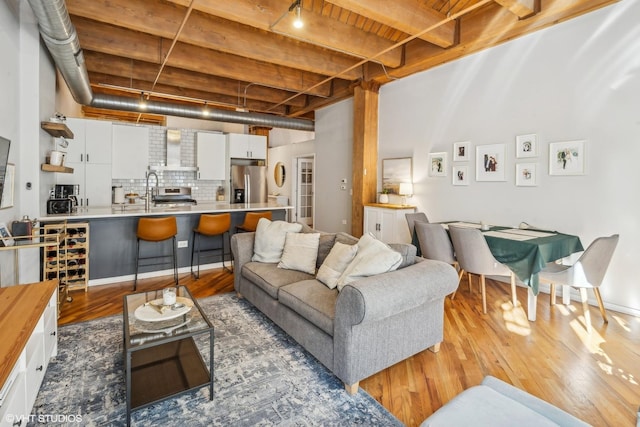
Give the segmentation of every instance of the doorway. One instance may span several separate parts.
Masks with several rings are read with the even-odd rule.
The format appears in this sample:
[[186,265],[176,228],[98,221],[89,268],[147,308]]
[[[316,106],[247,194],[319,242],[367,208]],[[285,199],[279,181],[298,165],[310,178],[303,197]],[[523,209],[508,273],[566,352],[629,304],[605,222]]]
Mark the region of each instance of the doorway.
[[314,188],[315,186],[314,171],[315,156],[306,156],[304,157],[297,157],[295,166],[296,172],[295,207],[296,222],[306,224],[312,227],[314,222]]

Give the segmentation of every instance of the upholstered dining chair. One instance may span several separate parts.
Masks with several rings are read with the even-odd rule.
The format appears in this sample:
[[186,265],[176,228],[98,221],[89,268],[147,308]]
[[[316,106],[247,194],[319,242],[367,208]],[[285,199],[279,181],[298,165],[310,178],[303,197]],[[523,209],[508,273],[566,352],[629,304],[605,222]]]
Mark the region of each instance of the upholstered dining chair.
[[570,286],[579,289],[584,312],[585,322],[588,330],[591,331],[591,322],[587,300],[587,288],[593,289],[604,322],[609,323],[599,290],[611,260],[619,239],[619,235],[615,234],[608,237],[599,237],[594,240],[575,263],[569,266],[553,263],[549,263],[539,274],[540,282],[550,283],[550,303],[555,305],[555,285]]
[[487,314],[486,301],[486,294],[485,275],[507,276],[510,277],[513,307],[517,306],[517,298],[515,276],[511,270],[505,265],[497,261],[492,254],[486,241],[480,230],[474,228],[460,227],[449,225],[449,231],[457,260],[461,268],[469,274],[469,282],[471,287],[471,274],[477,274],[480,278],[483,309],[483,313]]
[[[444,227],[440,224],[415,221],[415,232],[420,247],[421,253],[424,258],[442,261],[452,265],[458,271],[459,283],[465,271],[461,269],[455,256],[453,247],[450,239]],[[451,295],[452,300],[455,296],[456,290]]]
[[421,250],[415,234],[415,222],[424,222],[428,223],[429,221],[425,213],[423,212],[417,212],[413,213],[406,213],[405,215],[409,230],[409,234],[411,237],[411,242],[417,249],[417,255],[421,256]]

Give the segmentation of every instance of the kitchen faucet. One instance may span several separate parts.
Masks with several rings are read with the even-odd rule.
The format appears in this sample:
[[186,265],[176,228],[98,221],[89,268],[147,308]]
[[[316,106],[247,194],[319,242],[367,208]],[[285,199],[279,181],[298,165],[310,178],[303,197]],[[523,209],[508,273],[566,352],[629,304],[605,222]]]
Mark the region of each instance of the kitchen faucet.
[[156,182],[156,194],[158,191],[158,187],[159,181],[158,177],[156,173],[152,171],[151,171],[147,173],[146,178],[146,182],[145,203],[145,210],[148,211],[150,210],[150,204],[153,192],[153,190],[150,195],[149,188],[149,179],[151,175],[155,176]]

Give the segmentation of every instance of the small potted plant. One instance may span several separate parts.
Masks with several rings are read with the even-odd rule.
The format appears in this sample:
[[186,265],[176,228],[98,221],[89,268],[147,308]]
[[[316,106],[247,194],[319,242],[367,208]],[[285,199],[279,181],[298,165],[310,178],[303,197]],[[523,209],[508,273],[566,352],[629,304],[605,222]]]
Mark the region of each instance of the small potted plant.
[[379,203],[384,204],[385,204],[389,202],[389,196],[388,198],[389,190],[388,188],[383,188],[383,189],[380,195],[379,196]]

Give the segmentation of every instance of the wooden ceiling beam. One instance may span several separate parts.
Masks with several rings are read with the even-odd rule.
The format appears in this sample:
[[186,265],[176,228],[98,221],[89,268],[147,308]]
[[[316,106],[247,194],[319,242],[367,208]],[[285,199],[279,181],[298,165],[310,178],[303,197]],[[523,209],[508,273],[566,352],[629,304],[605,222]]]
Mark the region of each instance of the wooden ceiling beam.
[[[445,19],[446,15],[436,11],[424,1],[408,0],[327,0],[331,3],[386,25],[400,30],[411,35],[419,33]],[[456,42],[456,22],[448,22],[428,32],[418,38],[444,48],[452,47]],[[504,0],[516,2],[519,0]]]
[[523,19],[527,18],[535,14],[539,5],[539,1],[535,0],[494,0],[499,4],[517,16],[518,18]]
[[[180,42],[292,68],[329,75],[333,75],[352,66],[358,60],[347,55],[272,33],[203,13],[195,11],[189,17],[179,37]],[[179,5],[153,0],[96,0],[92,1],[80,0],[69,0],[67,4],[71,14],[93,20],[168,39],[174,39],[186,12]],[[358,68],[345,73],[344,78],[352,80],[361,78],[361,73]],[[395,65],[399,65],[400,55]]]
[[[253,27],[266,31],[279,33],[298,40],[332,50],[349,54],[359,58],[369,58],[393,45],[393,42],[375,34],[364,31],[335,19],[315,13],[312,2],[303,2],[302,16],[304,23],[304,28],[297,29],[292,26],[293,13],[287,13],[292,1],[288,0],[262,0],[258,2],[251,0],[235,0],[233,1],[220,1],[196,2],[194,8],[205,13]],[[379,56],[376,60],[388,67],[396,67],[402,65],[402,48],[397,48]],[[174,3],[187,7],[191,0],[169,0]],[[276,26],[271,27],[282,17]]]
[[459,44],[448,49],[444,49],[414,40],[405,45],[405,65],[397,69],[384,71],[372,65],[365,67],[365,76],[370,79],[374,79],[382,84],[398,78],[402,78],[489,48],[523,35],[551,26],[563,20],[567,20],[612,3],[619,0],[575,0],[568,2],[564,0],[541,0],[539,12],[527,19],[520,19],[509,10],[496,3],[490,3],[479,9],[459,19],[460,32],[459,39]]
[[[277,88],[293,92],[299,92],[324,80],[326,76],[308,72],[202,48],[187,44],[177,43],[167,64],[168,66],[260,84],[267,87]],[[73,20],[81,45],[85,49],[117,56],[128,57],[147,62],[160,64],[170,45],[169,40],[77,17]],[[327,82],[311,90],[309,94],[319,96],[331,96],[331,83]]]
[[[262,86],[201,73],[170,67],[165,67],[158,82],[165,85],[202,90],[207,92],[236,97],[242,99],[246,98],[265,102],[281,101],[291,96],[292,92]],[[98,73],[103,73],[119,77],[130,79],[135,75],[136,79],[153,82],[157,73],[157,64],[85,50],[84,52],[87,68],[96,78]],[[300,96],[289,101],[285,104],[299,107],[306,105],[306,96]],[[101,82],[91,79],[92,84]],[[130,87],[127,83],[125,86]]]

